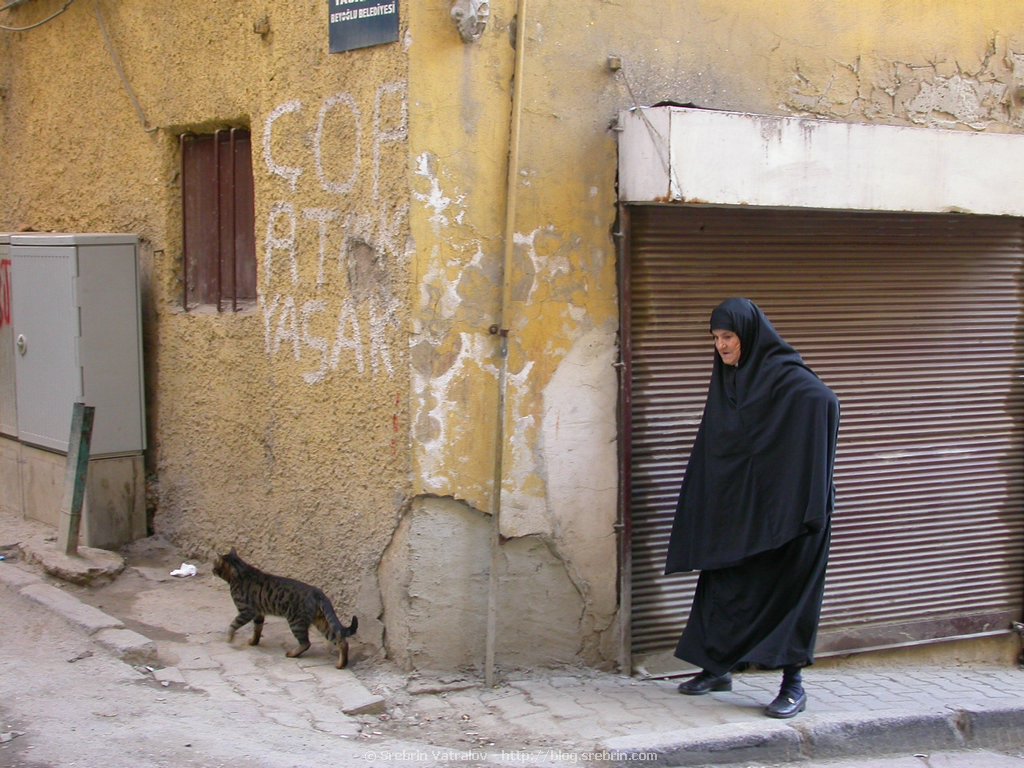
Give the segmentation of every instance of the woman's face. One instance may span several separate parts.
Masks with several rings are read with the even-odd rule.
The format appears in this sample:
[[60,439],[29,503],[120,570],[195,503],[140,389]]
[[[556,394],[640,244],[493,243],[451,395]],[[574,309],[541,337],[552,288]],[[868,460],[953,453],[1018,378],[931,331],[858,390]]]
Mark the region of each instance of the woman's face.
[[741,345],[739,336],[732,331],[726,330],[712,330],[715,347],[724,364],[736,367],[739,363],[741,354]]

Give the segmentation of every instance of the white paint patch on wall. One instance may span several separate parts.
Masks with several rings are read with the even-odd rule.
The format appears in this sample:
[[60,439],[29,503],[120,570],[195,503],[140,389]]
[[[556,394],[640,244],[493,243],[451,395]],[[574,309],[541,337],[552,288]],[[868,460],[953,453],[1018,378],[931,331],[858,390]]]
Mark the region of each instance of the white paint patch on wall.
[[618,382],[614,363],[617,357],[616,328],[609,326],[590,331],[579,338],[562,361],[544,392],[544,409],[540,441],[546,467],[547,506],[555,519],[556,545],[577,587],[584,593],[589,610],[610,623],[616,610],[616,580],[608,571],[617,560],[617,539],[614,527],[617,517],[618,481],[617,434],[617,402]]
[[514,241],[516,245],[522,247],[533,266],[535,278],[531,286],[530,293],[526,300],[527,304],[533,300],[535,292],[542,287],[547,287],[560,276],[571,274],[572,266],[567,255],[560,253],[556,255],[544,256],[537,252],[536,244],[538,236],[545,235],[560,237],[558,229],[552,225],[538,228],[527,234],[519,233],[514,234]]
[[543,479],[547,477],[546,461],[543,449],[538,449],[537,416],[529,412],[524,404],[530,393],[530,375],[535,364],[531,361],[519,372],[507,376],[507,411],[511,416],[506,432],[506,456],[500,527],[502,535],[513,537],[536,535],[552,536],[556,528],[556,522],[552,517],[545,498],[536,492],[536,483],[530,482],[539,475]]
[[[441,244],[435,244],[432,249],[430,262],[432,267],[423,275],[419,287],[421,306],[433,319],[450,320],[454,319],[461,302],[458,292],[458,280],[449,279],[447,270],[440,260]],[[415,332],[416,337],[422,337],[426,331],[422,322],[417,321]],[[430,340],[435,343],[440,340],[435,338]],[[474,261],[478,261],[480,251]]]
[[441,187],[441,183],[436,171],[436,160],[427,153],[423,153],[417,158],[416,175],[427,180],[429,184],[429,191],[425,193],[414,193],[413,197],[427,208],[433,212],[429,219],[437,231],[450,225],[452,220],[447,213],[454,204],[459,206],[453,215],[456,223],[461,223],[465,213],[462,207],[464,200],[464,195],[457,195],[454,201],[445,195]]
[[413,390],[418,401],[417,410],[431,420],[437,430],[432,438],[420,436],[420,447],[418,453],[420,460],[420,475],[425,493],[449,494],[451,490],[444,469],[451,460],[448,453],[449,434],[448,429],[450,424],[461,423],[465,413],[466,404],[450,394],[454,384],[468,376],[467,367],[476,367],[497,381],[500,372],[492,361],[494,354],[493,340],[480,334],[460,333],[459,353],[451,366],[442,375],[430,376],[413,372]]

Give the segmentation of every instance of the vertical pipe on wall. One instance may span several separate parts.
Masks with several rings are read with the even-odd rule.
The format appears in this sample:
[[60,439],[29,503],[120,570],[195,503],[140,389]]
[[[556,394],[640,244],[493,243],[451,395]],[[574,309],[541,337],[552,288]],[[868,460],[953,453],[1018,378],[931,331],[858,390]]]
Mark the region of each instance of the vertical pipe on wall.
[[632,306],[631,295],[630,247],[631,237],[631,209],[626,204],[619,203],[617,228],[614,234],[618,264],[619,301],[620,313],[619,341],[620,353],[616,365],[619,386],[618,417],[619,491],[615,529],[618,534],[619,569],[617,583],[620,597],[618,616],[619,663],[620,672],[630,675],[632,671],[631,638],[632,586],[632,521],[628,512],[632,495],[632,474],[630,468],[632,457],[631,435],[632,430],[632,322],[628,308]]
[[495,652],[499,595],[498,570],[501,558],[501,534],[500,519],[503,478],[503,465],[508,358],[508,309],[510,302],[517,200],[524,61],[526,38],[526,0],[518,0],[515,24],[516,39],[513,77],[507,178],[502,287],[497,324],[491,329],[498,341],[501,359],[499,367],[498,398],[495,429],[494,468],[491,501],[490,569],[489,574],[485,653],[485,684],[492,687],[495,682]]

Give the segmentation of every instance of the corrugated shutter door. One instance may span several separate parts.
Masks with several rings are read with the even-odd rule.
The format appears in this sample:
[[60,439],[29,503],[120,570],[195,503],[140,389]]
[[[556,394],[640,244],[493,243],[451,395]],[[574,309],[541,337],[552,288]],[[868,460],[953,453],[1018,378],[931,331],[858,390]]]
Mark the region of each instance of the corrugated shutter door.
[[627,367],[630,402],[624,484],[629,490],[631,641],[634,656],[672,649],[684,624],[696,575],[663,577],[662,568],[679,484],[702,411],[713,352],[707,325],[710,311],[722,298],[742,295],[753,299],[841,399],[842,419],[836,474],[838,501],[818,652],[822,653],[904,645],[1005,631],[1024,606],[1024,395],[1022,391],[1021,304],[1022,226],[1018,219],[951,215],[913,215],[667,206],[633,206],[628,209],[628,261],[623,300],[628,319]]

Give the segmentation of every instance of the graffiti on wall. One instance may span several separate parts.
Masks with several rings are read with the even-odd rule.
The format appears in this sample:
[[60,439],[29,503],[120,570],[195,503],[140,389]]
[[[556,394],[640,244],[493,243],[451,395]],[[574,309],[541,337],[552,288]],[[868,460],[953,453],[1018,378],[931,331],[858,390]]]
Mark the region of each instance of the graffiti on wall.
[[0,260],[0,328],[11,325],[11,303],[12,299],[11,282],[11,269],[12,263],[10,259]]
[[[394,375],[395,366],[388,338],[399,322],[400,303],[388,278],[405,259],[408,203],[390,207],[382,203],[381,170],[388,146],[405,142],[409,133],[405,84],[392,82],[377,89],[371,114],[367,116],[356,98],[343,92],[322,101],[313,122],[312,111],[300,101],[289,101],[275,108],[264,122],[263,157],[267,170],[281,181],[287,191],[272,204],[266,217],[260,298],[268,356],[290,354],[302,370],[305,383],[317,386],[338,370],[355,371],[361,375]],[[282,134],[298,129],[310,137],[301,164],[289,164],[274,155]],[[323,202],[323,192],[338,200],[338,206],[303,206],[300,182],[316,184],[318,202]],[[332,140],[339,132],[351,138],[348,157],[333,157],[339,150]],[[364,157],[365,144],[371,148],[370,157]]]

